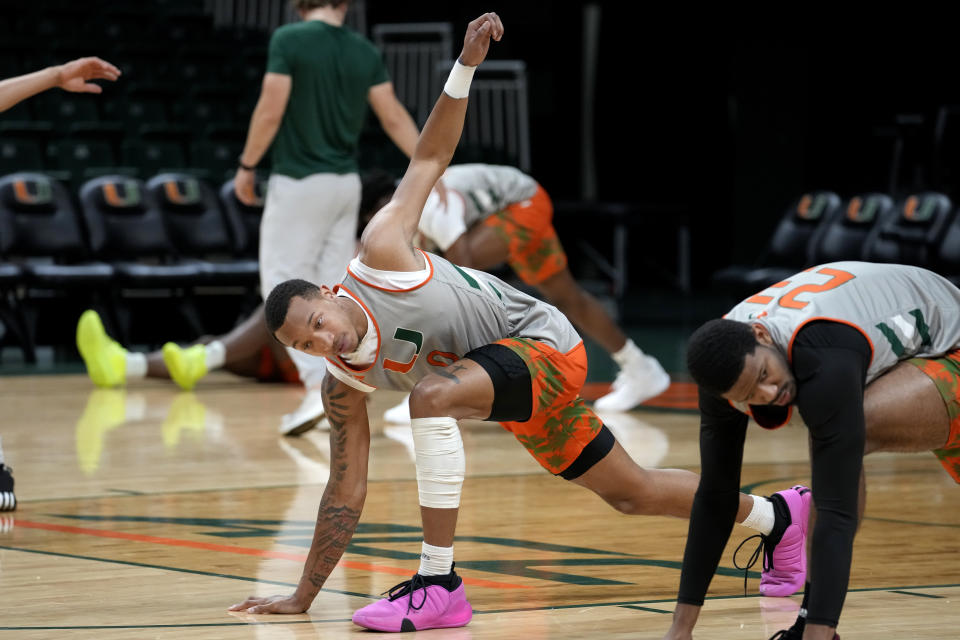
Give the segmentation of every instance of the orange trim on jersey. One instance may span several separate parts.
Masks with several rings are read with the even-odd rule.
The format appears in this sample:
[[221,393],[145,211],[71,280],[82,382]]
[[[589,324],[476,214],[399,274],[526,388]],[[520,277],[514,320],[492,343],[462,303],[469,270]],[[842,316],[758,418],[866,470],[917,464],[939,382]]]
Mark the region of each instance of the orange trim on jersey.
[[354,367],[345,361],[337,354],[336,359],[340,362],[340,367],[353,374],[368,371],[375,365],[379,357],[379,354],[382,343],[382,338],[379,326],[373,314],[357,295],[341,284],[334,286],[334,293],[341,289],[350,294],[352,300],[358,303],[362,307],[373,323],[377,336],[377,350],[374,359],[369,366],[362,368]]
[[425,285],[432,279],[434,272],[434,267],[427,253],[418,248],[417,249],[423,256],[430,270],[428,275],[424,282],[409,288],[403,289],[392,289],[379,286],[364,280],[351,270],[348,263],[347,272],[355,279],[365,285],[378,290],[388,292],[406,292],[413,291]]
[[799,325],[794,331],[789,341],[787,351],[788,361],[792,362],[792,350],[795,338],[801,329],[811,322],[816,321],[826,321],[840,323],[852,327],[861,333],[867,341],[871,352],[870,363],[868,363],[868,369],[872,362],[875,351],[873,343],[867,333],[859,326],[851,322],[834,318],[826,317],[814,317],[806,320]]

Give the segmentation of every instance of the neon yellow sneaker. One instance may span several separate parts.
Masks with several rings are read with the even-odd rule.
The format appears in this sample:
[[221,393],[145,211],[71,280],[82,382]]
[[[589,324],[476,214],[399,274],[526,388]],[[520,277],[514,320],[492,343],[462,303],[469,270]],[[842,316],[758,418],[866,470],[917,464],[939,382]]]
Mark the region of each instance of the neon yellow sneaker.
[[107,335],[99,316],[94,310],[86,310],[79,318],[76,333],[76,341],[78,349],[85,363],[89,376],[96,386],[108,388],[123,385],[125,381],[127,351]]
[[192,390],[198,381],[207,374],[206,357],[206,347],[202,344],[198,344],[185,349],[174,343],[169,342],[163,345],[162,352],[163,359],[172,379],[183,389],[188,391]]

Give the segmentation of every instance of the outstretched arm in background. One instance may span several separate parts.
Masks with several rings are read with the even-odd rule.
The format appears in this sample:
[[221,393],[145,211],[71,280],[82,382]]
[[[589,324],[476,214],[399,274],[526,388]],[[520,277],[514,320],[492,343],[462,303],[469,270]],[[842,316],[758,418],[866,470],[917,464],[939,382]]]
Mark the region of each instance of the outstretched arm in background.
[[86,57],[73,60],[62,65],[48,67],[38,71],[0,81],[0,112],[5,111],[24,99],[55,87],[71,92],[102,93],[102,88],[89,80],[102,79],[114,81],[121,75],[121,71],[112,64],[96,57]]

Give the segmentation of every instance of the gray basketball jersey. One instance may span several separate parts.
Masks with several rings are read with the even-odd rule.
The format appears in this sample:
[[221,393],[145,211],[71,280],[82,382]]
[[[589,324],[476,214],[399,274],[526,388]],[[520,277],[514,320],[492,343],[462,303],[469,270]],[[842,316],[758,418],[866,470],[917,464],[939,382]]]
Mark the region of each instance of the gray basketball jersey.
[[535,180],[518,169],[510,166],[491,165],[475,163],[449,166],[443,176],[444,186],[460,193],[465,201],[465,222],[467,227],[479,220],[502,210],[507,206],[530,198],[536,193],[538,185]]
[[424,376],[450,364],[475,348],[509,337],[523,337],[543,342],[561,352],[568,352],[582,341],[574,327],[559,310],[520,291],[487,273],[455,265],[436,255],[422,252],[431,272],[424,283],[405,289],[392,289],[365,280],[351,268],[339,287],[360,303],[373,321],[379,346],[374,361],[368,366],[353,366],[340,358],[328,359],[329,367],[337,377],[364,391],[380,388],[409,391]]
[[[790,359],[794,337],[804,325],[814,320],[831,320],[849,325],[860,331],[871,344],[872,358],[865,382],[870,382],[903,360],[915,357],[937,357],[960,347],[960,290],[944,278],[928,270],[912,266],[851,261],[824,264],[812,267],[768,288],[738,304],[724,317],[742,322],[762,324],[769,332],[776,346]],[[746,412],[747,406],[735,402],[739,410]]]

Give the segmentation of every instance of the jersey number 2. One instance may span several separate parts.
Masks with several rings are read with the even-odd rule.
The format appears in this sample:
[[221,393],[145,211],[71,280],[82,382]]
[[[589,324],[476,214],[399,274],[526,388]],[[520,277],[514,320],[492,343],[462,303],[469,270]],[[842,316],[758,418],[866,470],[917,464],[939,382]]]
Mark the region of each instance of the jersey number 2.
[[[816,273],[832,276],[829,280],[821,284],[807,284],[794,287],[781,296],[778,301],[779,306],[791,309],[802,309],[808,305],[807,301],[796,300],[797,296],[804,293],[818,293],[836,288],[855,278],[854,274],[844,271],[826,267],[819,269]],[[762,293],[749,298],[744,302],[765,305],[773,300],[775,296],[762,295]],[[768,287],[774,289],[784,288],[790,285],[789,279]]]

